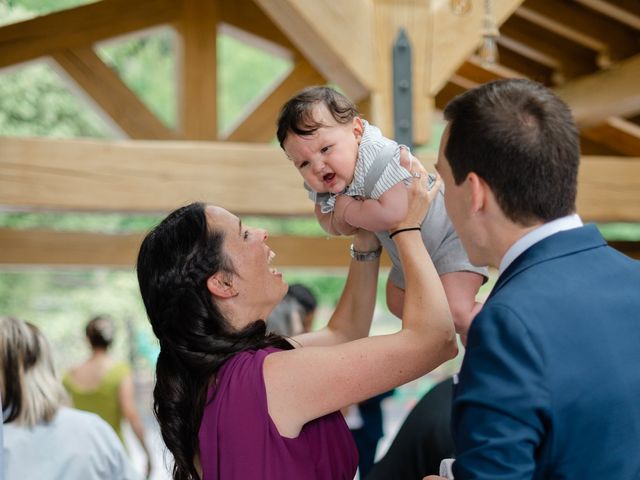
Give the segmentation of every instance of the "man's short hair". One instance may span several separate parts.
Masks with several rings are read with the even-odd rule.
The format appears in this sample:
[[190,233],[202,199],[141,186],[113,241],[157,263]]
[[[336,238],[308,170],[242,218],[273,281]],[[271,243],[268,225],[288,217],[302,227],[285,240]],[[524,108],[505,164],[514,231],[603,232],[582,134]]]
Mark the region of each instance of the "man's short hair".
[[544,85],[526,79],[510,79],[487,83],[454,98],[445,108],[444,115],[450,126],[448,141],[444,151],[456,184],[462,183],[470,172],[474,172],[490,185],[501,209],[510,220],[528,226],[539,221],[547,222],[575,212],[578,167],[580,156],[578,131],[568,106]]

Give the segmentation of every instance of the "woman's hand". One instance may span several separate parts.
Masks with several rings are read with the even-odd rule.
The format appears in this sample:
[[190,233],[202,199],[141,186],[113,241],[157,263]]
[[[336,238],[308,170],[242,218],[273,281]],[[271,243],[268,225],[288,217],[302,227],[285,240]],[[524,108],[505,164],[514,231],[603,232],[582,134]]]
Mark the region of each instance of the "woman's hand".
[[428,189],[428,172],[416,158],[412,156],[410,152],[405,149],[401,149],[400,158],[401,165],[407,169],[412,175],[412,181],[407,191],[409,206],[407,216],[389,231],[394,231],[406,228],[420,227],[421,224],[429,209],[431,203],[439,191],[442,182],[440,177],[436,172],[436,182]]

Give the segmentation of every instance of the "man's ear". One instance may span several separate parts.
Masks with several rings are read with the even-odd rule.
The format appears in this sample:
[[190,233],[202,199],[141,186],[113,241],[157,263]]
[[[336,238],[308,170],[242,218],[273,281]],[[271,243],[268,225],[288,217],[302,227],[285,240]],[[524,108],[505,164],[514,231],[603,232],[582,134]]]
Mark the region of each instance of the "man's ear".
[[352,122],[352,126],[354,135],[358,141],[360,140],[363,134],[364,130],[364,126],[362,120],[359,116],[355,116]]
[[466,181],[468,184],[470,199],[470,214],[475,214],[484,209],[487,198],[487,193],[486,189],[489,188],[485,181],[474,172],[470,172],[467,177]]
[[230,277],[222,272],[218,272],[211,276],[207,280],[207,288],[212,295],[219,298],[223,299],[230,298],[237,296],[237,291],[233,288]]

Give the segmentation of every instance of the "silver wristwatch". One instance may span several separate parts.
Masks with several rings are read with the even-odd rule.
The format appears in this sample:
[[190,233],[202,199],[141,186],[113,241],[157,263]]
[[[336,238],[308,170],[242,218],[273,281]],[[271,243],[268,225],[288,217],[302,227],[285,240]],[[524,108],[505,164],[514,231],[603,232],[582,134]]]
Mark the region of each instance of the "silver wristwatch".
[[362,252],[355,250],[353,244],[351,244],[350,249],[350,253],[351,257],[358,261],[372,261],[377,259],[380,257],[382,250],[382,246],[379,246],[376,250],[372,251]]

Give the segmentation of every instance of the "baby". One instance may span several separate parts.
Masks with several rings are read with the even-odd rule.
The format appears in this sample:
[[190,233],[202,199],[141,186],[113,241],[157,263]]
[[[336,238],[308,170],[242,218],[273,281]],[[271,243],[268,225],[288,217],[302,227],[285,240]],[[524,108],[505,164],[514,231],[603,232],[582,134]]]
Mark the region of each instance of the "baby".
[[347,235],[360,228],[375,232],[387,230],[406,216],[408,200],[404,183],[411,178],[410,173],[400,165],[400,145],[382,135],[380,130],[359,117],[356,108],[347,98],[329,87],[311,87],[290,100],[282,109],[278,125],[278,138],[282,147],[305,181],[305,185],[316,204],[315,213],[323,229],[333,235]]
[[[404,292],[404,278],[397,252],[388,230],[407,214],[408,200],[405,183],[412,180],[411,173],[400,164],[400,145],[382,135],[379,129],[360,118],[355,105],[343,95],[328,87],[308,87],[293,97],[283,106],[278,119],[277,137],[281,146],[303,178],[310,197],[315,203],[315,213],[323,229],[332,235],[351,235],[358,227],[375,232],[393,262],[387,286],[387,303],[392,313],[401,317]],[[472,266],[445,211],[443,195],[439,193],[435,198],[421,226],[423,240],[441,277],[456,324],[465,333],[471,318],[480,306],[475,303],[475,295],[487,274],[486,269]]]

